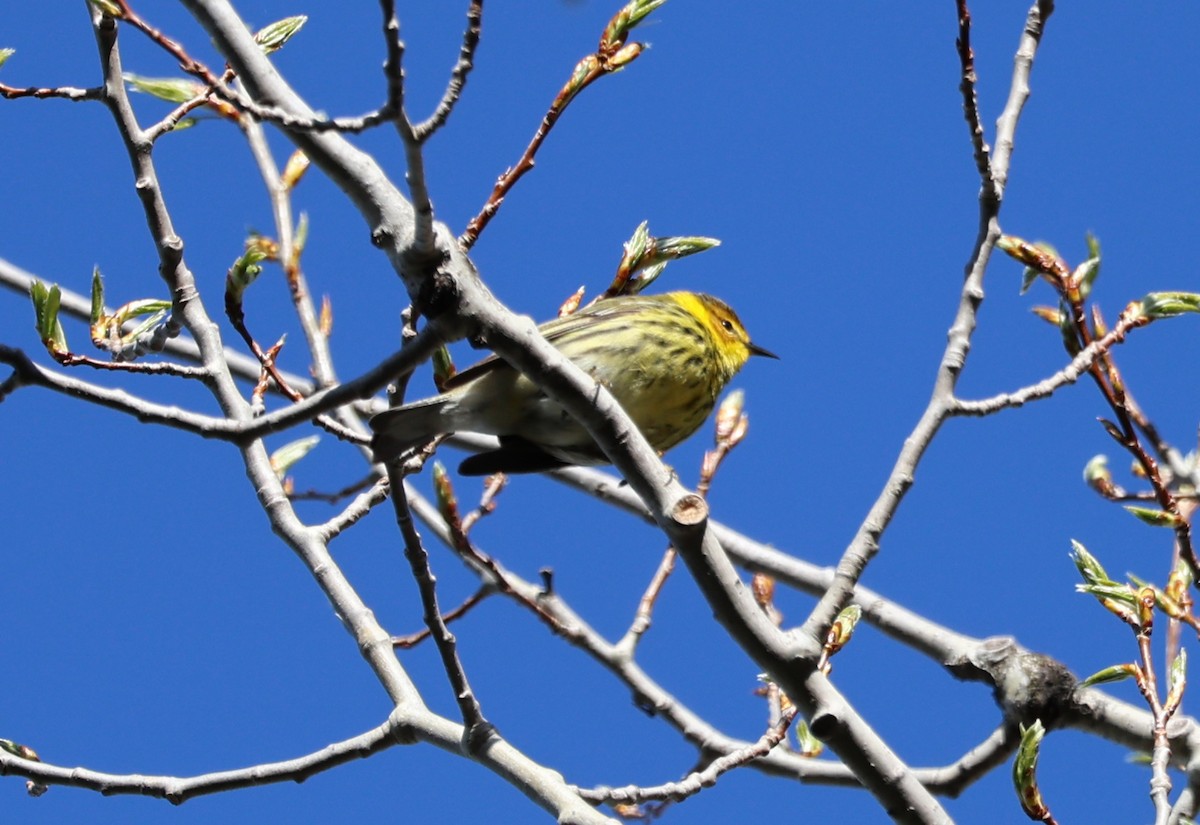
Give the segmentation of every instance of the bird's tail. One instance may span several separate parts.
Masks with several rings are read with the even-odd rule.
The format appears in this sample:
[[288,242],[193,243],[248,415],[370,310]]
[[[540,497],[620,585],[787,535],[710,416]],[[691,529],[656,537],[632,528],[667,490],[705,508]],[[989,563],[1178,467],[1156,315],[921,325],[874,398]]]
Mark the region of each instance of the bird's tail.
[[369,423],[374,433],[371,444],[375,462],[385,462],[393,460],[406,450],[424,444],[438,435],[453,431],[445,417],[446,407],[453,400],[450,396],[443,395],[388,410],[371,417]]

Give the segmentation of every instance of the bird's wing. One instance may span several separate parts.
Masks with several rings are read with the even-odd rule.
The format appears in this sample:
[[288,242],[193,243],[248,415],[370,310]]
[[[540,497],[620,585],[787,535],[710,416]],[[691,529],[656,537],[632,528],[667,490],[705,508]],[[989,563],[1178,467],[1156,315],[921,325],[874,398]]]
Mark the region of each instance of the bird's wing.
[[[611,319],[635,314],[641,310],[639,302],[616,298],[602,301],[576,313],[549,321],[539,326],[539,330],[549,343],[554,344],[570,334],[586,328],[594,323],[597,318]],[[448,391],[460,387],[496,370],[512,368],[504,360],[495,355],[492,355],[458,372],[444,383],[444,390]]]
[[572,465],[568,461],[547,452],[532,442],[518,436],[500,436],[500,446],[496,449],[482,452],[468,457],[460,464],[459,473],[466,476],[482,476],[502,472],[507,474],[543,472]]

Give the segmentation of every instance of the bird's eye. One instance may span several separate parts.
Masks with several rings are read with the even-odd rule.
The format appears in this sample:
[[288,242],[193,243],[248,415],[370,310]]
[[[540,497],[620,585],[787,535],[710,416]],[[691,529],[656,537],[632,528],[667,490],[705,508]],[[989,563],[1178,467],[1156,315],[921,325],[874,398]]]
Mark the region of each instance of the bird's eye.
[[732,322],[728,319],[722,319],[721,323],[724,329],[728,332],[733,332],[733,327]]

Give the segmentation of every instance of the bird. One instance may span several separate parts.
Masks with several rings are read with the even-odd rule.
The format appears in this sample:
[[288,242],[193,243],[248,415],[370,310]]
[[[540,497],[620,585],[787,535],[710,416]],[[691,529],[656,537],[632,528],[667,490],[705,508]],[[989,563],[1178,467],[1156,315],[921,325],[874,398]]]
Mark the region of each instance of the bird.
[[[722,389],[753,355],[779,358],[773,353],[753,343],[734,310],[718,298],[702,293],[678,291],[652,295],[638,294],[602,299],[575,313],[543,323],[539,328],[545,339],[612,393],[651,445],[662,454],[694,433],[709,416]],[[444,381],[442,394],[383,411],[371,417],[373,460],[386,463],[438,436],[463,431],[497,435],[500,447],[465,458],[458,471],[466,476],[541,472],[568,466],[605,464],[608,460],[583,426],[528,378],[494,354]]]

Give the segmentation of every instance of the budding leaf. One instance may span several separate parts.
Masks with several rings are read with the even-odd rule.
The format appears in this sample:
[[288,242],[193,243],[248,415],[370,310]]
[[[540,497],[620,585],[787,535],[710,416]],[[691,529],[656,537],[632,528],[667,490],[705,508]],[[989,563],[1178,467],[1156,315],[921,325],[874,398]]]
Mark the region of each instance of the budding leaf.
[[1041,319],[1057,327],[1061,326],[1062,322],[1062,316],[1060,310],[1047,306],[1036,306],[1031,309],[1031,312]]
[[1019,237],[1003,234],[997,242],[996,247],[1021,263],[1036,270],[1038,274],[1064,274],[1065,267],[1054,248],[1043,242],[1031,243]]
[[321,439],[316,435],[302,438],[288,443],[274,451],[270,457],[271,468],[281,480],[291,468],[314,448]]
[[1048,817],[1049,811],[1043,800],[1037,781],[1036,772],[1041,743],[1046,731],[1039,719],[1029,726],[1020,725],[1021,741],[1013,766],[1013,780],[1022,808],[1031,819],[1041,821]]
[[647,48],[644,44],[637,42],[633,42],[623,46],[615,53],[610,57],[607,63],[609,69],[613,71],[617,71],[623,68],[634,60]]
[[1099,684],[1112,683],[1134,677],[1136,666],[1129,664],[1109,666],[1079,682],[1079,687],[1089,687]]
[[1104,582],[1077,584],[1075,588],[1077,592],[1090,594],[1098,598],[1111,610],[1116,605],[1136,605],[1138,601],[1137,593],[1130,585],[1110,581]]
[[649,266],[644,269],[636,280],[629,282],[626,290],[626,294],[638,294],[657,279],[666,268],[667,262],[663,261]]
[[670,236],[655,239],[655,259],[674,260],[708,250],[720,245],[721,241],[715,238],[700,236]]
[[1166,590],[1167,597],[1177,601],[1181,600],[1186,596],[1193,579],[1191,571],[1184,559],[1180,558],[1168,579]]
[[620,267],[631,271],[635,270],[650,245],[651,239],[648,229],[648,221],[642,221],[636,228],[633,234],[623,247],[623,255]]
[[30,287],[30,293],[35,311],[35,323],[40,338],[50,353],[64,353],[69,351],[59,316],[61,290],[56,284],[48,288],[39,280],[34,280]]
[[162,100],[173,103],[183,103],[193,99],[206,91],[205,87],[191,80],[179,78],[154,78],[144,77],[130,73],[124,73],[123,78],[131,87],[135,91],[145,93]]
[[301,150],[297,149],[292,154],[286,163],[284,171],[281,176],[281,185],[287,189],[294,189],[310,166],[310,161],[307,155]]
[[123,18],[123,13],[119,5],[111,0],[88,0],[88,2],[102,13],[111,17],[119,19]]
[[776,584],[776,580],[768,574],[760,572],[755,572],[752,578],[751,587],[756,604],[761,607],[765,607],[772,603]]
[[[608,296],[623,294],[637,294],[657,278],[669,262],[710,249],[721,244],[718,239],[700,236],[676,236],[654,237],[649,234],[647,222],[643,221],[624,245],[622,258],[613,281],[606,292]],[[640,271],[637,281],[630,279]]]
[[623,43],[629,32],[651,13],[666,2],[666,0],[631,0],[612,19],[606,28],[601,41],[601,45]]
[[1171,513],[1160,510],[1127,505],[1126,510],[1147,524],[1158,527],[1176,528],[1184,523],[1180,517]]
[[744,392],[739,389],[729,392],[719,405],[715,421],[715,441],[719,444],[723,441],[729,441],[743,418],[743,414],[745,399]]
[[1094,486],[1104,483],[1111,482],[1112,476],[1108,466],[1108,459],[1106,455],[1100,454],[1090,459],[1085,466],[1083,473],[1083,477],[1085,481],[1089,486]]
[[446,383],[458,372],[449,352],[444,344],[438,347],[434,352],[432,360],[434,373],[433,377],[435,385],[439,392],[444,392]]
[[586,287],[582,285],[561,304],[557,313],[557,317],[562,318],[573,314],[578,310],[586,291]]
[[0,749],[13,755],[21,758],[33,761],[40,761],[40,759],[35,751],[28,746],[6,739],[0,739]]
[[450,478],[443,465],[435,461],[433,466],[432,477],[439,512],[447,524],[456,528],[461,527],[457,498]]
[[824,748],[824,743],[813,734],[807,724],[804,720],[800,720],[796,725],[795,732],[798,748],[801,755],[807,757],[815,757],[820,755]]
[[1103,426],[1107,433],[1117,442],[1123,444],[1125,443],[1125,437],[1121,430],[1116,424],[1109,420],[1104,418],[1097,418],[1098,422]]
[[247,246],[246,252],[235,261],[228,272],[226,288],[227,298],[238,302],[245,290],[261,273],[262,269],[261,262],[269,257],[269,251],[252,240]]
[[[122,342],[126,343],[134,341],[140,336],[151,329],[165,318],[170,308],[170,303],[166,301],[145,300],[131,303],[143,305],[145,307],[122,317],[119,323],[123,325],[125,317],[138,317],[144,315],[148,316],[139,324],[127,333],[121,336]],[[124,306],[118,313],[125,311]]]
[[850,640],[855,628],[862,616],[862,608],[856,604],[851,604],[842,610],[833,624],[827,638],[827,644],[834,649],[840,649]]
[[324,294],[322,298],[318,324],[321,334],[328,338],[331,336],[333,325],[333,313],[331,300],[329,294]]
[[307,15],[297,15],[280,20],[265,27],[257,32],[254,37],[255,41],[261,48],[265,54],[270,54],[280,49],[307,21]]
[[1064,348],[1071,357],[1077,356],[1082,349],[1081,344],[1074,326],[1071,315],[1066,306],[1060,304],[1058,316],[1060,333],[1063,341]]
[[1112,584],[1113,582],[1101,564],[1086,548],[1081,542],[1071,539],[1072,551],[1070,555],[1081,575],[1088,584]]
[[1023,271],[1021,284],[1019,292],[1020,295],[1025,295],[1036,280],[1040,274],[1038,270],[1032,267],[1027,266]]
[[1100,271],[1100,261],[1099,257],[1092,257],[1075,268],[1072,274],[1072,279],[1077,283],[1081,299],[1086,300]]
[[98,266],[94,266],[91,293],[90,324],[94,327],[97,325],[104,314],[104,293],[102,276]]
[[172,305],[170,301],[158,299],[140,299],[128,303],[117,309],[113,314],[115,321],[122,326],[130,319],[140,317],[158,315],[170,309]]
[[1142,299],[1141,310],[1144,315],[1153,319],[1172,317],[1189,312],[1195,313],[1200,311],[1200,294],[1185,292],[1156,292],[1149,294]]
[[1186,649],[1181,648],[1171,665],[1168,674],[1168,696],[1166,705],[1170,707],[1177,706],[1182,696],[1187,680],[1186,674],[1187,660]]

